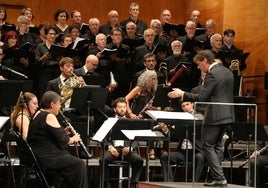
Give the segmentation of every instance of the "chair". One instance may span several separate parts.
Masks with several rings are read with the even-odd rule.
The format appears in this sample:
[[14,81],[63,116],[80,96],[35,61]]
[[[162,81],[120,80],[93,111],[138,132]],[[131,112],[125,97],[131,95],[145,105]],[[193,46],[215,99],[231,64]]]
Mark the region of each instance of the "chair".
[[[109,178],[112,180],[118,180],[118,188],[122,188],[122,184],[124,180],[127,180],[128,182],[127,187],[130,188],[131,179],[132,173],[132,169],[130,163],[127,161],[116,160],[109,164],[109,167],[117,167],[119,171],[118,173],[118,177],[116,178]],[[127,168],[128,170],[128,176],[124,176],[124,168]]]
[[[39,165],[34,153],[31,148],[27,141],[23,139],[19,133],[13,130],[12,133],[16,138],[16,140],[17,146],[24,149],[24,154],[27,154],[27,160],[25,160],[25,158],[21,161],[28,161],[24,163],[26,164],[21,164],[21,166],[20,173],[21,171],[20,187],[25,187],[29,179],[33,179],[34,177],[33,178],[34,174],[38,179],[43,187],[50,188],[50,185],[49,185],[47,180]],[[22,159],[22,155],[20,152],[20,160]]]
[[24,149],[23,153],[20,153],[20,163],[21,161],[20,170],[20,187],[26,187],[28,180],[33,179],[38,179],[42,187],[49,188],[51,187],[58,188],[62,187],[62,177],[57,172],[51,171],[46,171],[46,177],[45,175],[43,171],[42,171],[33,151],[28,142],[21,137],[20,133],[14,131],[12,132],[16,137],[17,146]]

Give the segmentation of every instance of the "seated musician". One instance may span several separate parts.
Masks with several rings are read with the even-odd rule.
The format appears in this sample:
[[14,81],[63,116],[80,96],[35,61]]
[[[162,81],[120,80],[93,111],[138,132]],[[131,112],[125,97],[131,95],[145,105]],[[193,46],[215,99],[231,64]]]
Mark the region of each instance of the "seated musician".
[[[73,75],[74,67],[74,62],[72,58],[68,57],[64,57],[60,60],[59,64],[61,75],[54,79],[49,81],[47,86],[47,90],[49,90],[53,91],[57,93],[63,97],[64,107],[67,108],[68,108],[70,104],[70,100],[71,96],[68,96],[64,94],[63,89],[68,89],[66,84],[70,81],[67,80],[70,79],[72,77],[74,78],[76,82],[72,82],[77,84],[71,87],[80,87],[78,86],[81,85],[85,85],[85,83],[82,77],[78,77]],[[71,89],[73,88],[68,88]]]
[[249,157],[251,158],[250,161],[250,186],[254,187],[254,177],[255,159],[256,156],[256,187],[266,187],[265,183],[268,183],[264,181],[267,180],[267,175],[264,174],[262,170],[266,167],[267,167],[268,163],[268,154],[267,150],[268,146],[267,144],[266,146],[259,150],[252,153],[253,154]]
[[[108,138],[108,139],[105,143],[107,150],[104,155],[104,169],[105,167],[104,178],[105,188],[111,188],[109,180],[110,176],[110,170],[107,169],[109,164],[113,162],[111,161],[118,160],[125,160],[131,163],[132,168],[131,187],[132,188],[136,188],[140,175],[142,171],[143,161],[142,157],[138,154],[138,142],[136,141],[131,142],[131,147],[130,145],[130,141],[125,140],[111,140],[111,138]],[[125,99],[126,98],[117,98],[114,102],[114,107],[115,117],[120,118],[126,118],[127,107],[127,103]],[[101,157],[100,161],[100,165],[102,170],[103,159]]]
[[52,171],[58,173],[63,177],[66,184],[71,187],[88,188],[87,170],[83,160],[71,155],[65,148],[69,145],[81,141],[80,135],[77,133],[71,137],[68,135],[68,131],[61,126],[56,117],[59,113],[61,106],[61,96],[55,92],[51,91],[46,91],[43,95],[40,102],[40,109],[35,114],[31,122],[28,134],[27,140],[33,151],[36,157],[41,168],[45,174],[49,171]]
[[[168,129],[168,127],[165,123],[161,122],[159,124],[162,131],[165,135],[169,135],[170,133],[170,139],[173,141],[178,141],[177,151],[169,153],[170,157],[170,164],[176,164],[179,162],[185,162],[186,160],[186,148],[191,149],[191,152],[189,152],[189,157],[188,159],[192,160],[192,142],[189,140],[182,138],[175,138],[174,129]],[[164,181],[174,181],[174,176],[172,170],[170,166],[168,167],[168,157],[167,146],[164,145],[164,151],[163,149],[162,154],[160,157],[160,162],[163,169],[164,177]],[[196,140],[196,150],[197,148],[196,155],[196,177],[195,181],[199,181],[203,170],[204,162],[204,157],[202,153],[200,148],[201,148],[199,144],[200,140]],[[189,101],[186,101],[181,103],[181,107],[184,112],[187,112],[193,114],[194,112],[194,103]],[[201,120],[203,119],[203,115],[201,113],[195,112],[195,117]],[[169,177],[168,174],[168,169],[169,167]],[[188,143],[188,147],[186,147],[187,142]]]
[[[28,135],[28,131],[30,122],[38,107],[38,102],[37,98],[34,94],[29,92],[25,92],[24,94],[22,91],[18,98],[16,105],[15,105],[11,114],[11,130],[15,131],[16,133],[20,133],[21,137],[26,140]],[[28,166],[31,164],[31,160],[28,159],[30,159],[26,149],[24,145],[19,142],[17,142],[18,144],[17,149],[18,147],[20,161],[20,165],[24,165]]]

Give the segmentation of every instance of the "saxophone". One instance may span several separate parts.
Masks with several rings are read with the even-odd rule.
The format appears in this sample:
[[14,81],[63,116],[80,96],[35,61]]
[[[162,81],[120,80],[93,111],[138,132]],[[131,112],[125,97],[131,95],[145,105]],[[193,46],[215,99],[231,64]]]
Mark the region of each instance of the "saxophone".
[[62,104],[63,104],[69,99],[70,99],[73,93],[73,89],[77,87],[81,87],[82,85],[79,80],[79,77],[73,73],[71,74],[74,75],[70,77],[63,83],[65,84],[59,84],[59,89],[61,90]]

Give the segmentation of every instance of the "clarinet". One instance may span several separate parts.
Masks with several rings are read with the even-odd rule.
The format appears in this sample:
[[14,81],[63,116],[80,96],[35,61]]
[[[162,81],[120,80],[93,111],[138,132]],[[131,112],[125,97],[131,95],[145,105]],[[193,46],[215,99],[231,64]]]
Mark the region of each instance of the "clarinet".
[[[72,134],[76,134],[77,133],[73,126],[71,124],[60,110],[59,114],[63,120],[65,122],[62,122],[66,125],[65,126],[70,128]],[[90,155],[87,149],[82,140],[80,140],[79,143],[83,150],[86,154],[88,158],[91,158],[91,153]]]
[[[257,151],[258,152],[261,154],[268,148],[268,145],[266,145],[266,146]],[[239,166],[239,168],[241,168],[245,166],[249,161],[248,158],[244,163]]]
[[182,65],[175,73],[168,83],[167,82],[167,87],[170,87],[173,83],[181,74],[187,67],[184,65]]

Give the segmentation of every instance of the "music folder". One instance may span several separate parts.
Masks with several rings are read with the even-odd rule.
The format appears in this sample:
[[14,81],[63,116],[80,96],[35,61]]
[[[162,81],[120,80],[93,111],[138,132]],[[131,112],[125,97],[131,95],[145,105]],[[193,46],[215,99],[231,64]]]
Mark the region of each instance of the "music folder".
[[133,39],[127,38],[123,38],[122,43],[128,46],[132,49],[133,49],[144,44],[145,42],[144,38],[142,37],[143,38]]
[[117,49],[111,49],[105,48],[99,53],[105,56],[108,56],[117,52]]
[[174,30],[177,31],[179,36],[183,36],[186,35],[185,26],[186,25],[181,24],[177,24],[165,23],[163,26],[163,31],[169,35],[170,35],[170,32]]
[[89,24],[83,23],[82,22],[80,29],[80,31],[81,35],[86,33],[90,31],[89,26]]

